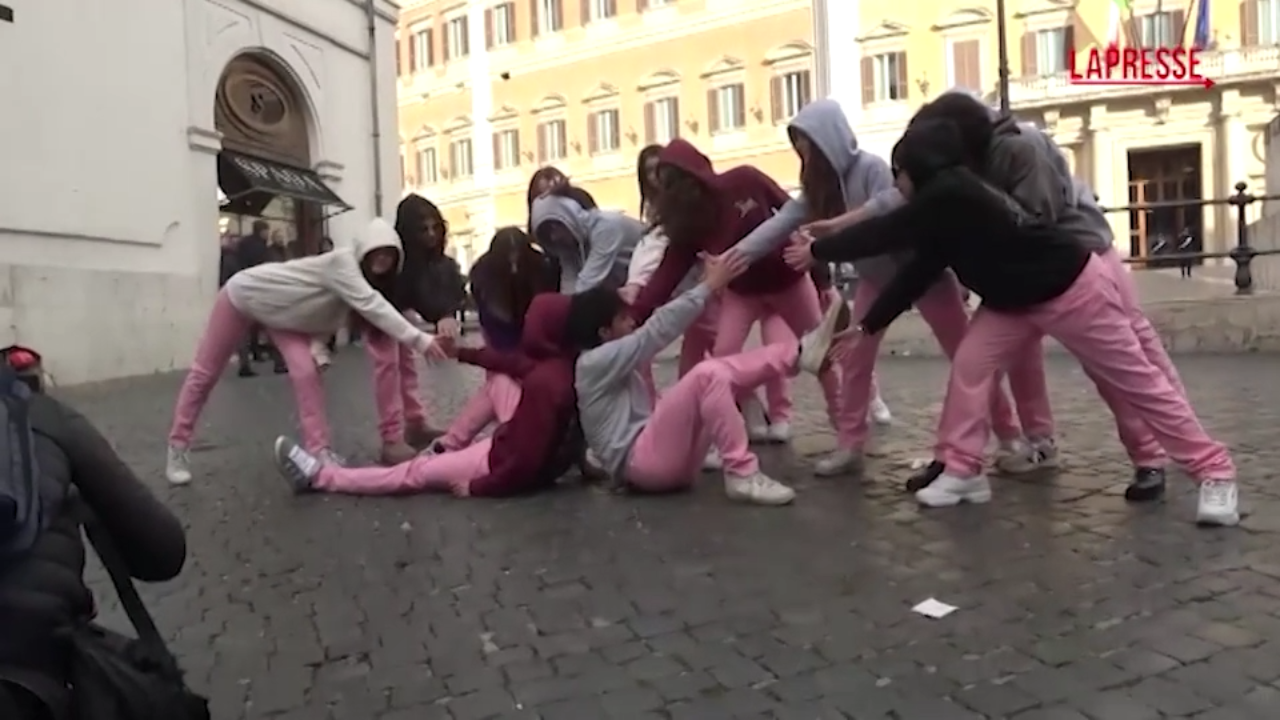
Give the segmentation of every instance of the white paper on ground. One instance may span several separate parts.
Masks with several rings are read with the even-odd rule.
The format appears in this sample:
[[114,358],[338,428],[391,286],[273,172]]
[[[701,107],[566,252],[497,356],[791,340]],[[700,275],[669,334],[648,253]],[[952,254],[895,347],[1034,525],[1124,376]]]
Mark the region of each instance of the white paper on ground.
[[933,598],[930,598],[912,607],[912,611],[934,619],[940,619],[959,609],[955,606],[951,605],[939,601]]

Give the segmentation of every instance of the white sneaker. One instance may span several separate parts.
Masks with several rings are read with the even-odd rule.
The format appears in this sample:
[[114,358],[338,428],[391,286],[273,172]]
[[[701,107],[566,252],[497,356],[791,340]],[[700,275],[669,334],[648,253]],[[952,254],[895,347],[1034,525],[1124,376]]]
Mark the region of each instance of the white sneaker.
[[834,335],[848,325],[850,316],[849,306],[845,301],[832,304],[817,327],[807,333],[801,338],[798,365],[801,370],[817,375],[825,363],[832,344]]
[[1059,452],[1055,440],[1051,437],[1046,438],[1032,438],[1028,441],[1036,456],[1036,460],[1038,468],[1058,468]]
[[314,489],[313,482],[323,465],[322,461],[285,436],[279,436],[275,442],[273,458],[280,474],[287,481],[294,492],[299,494],[309,492]]
[[1009,441],[1001,441],[994,464],[997,471],[1003,474],[1014,475],[1024,474],[1034,471],[1040,467],[1038,451],[1029,443],[1021,438]]
[[347,467],[347,459],[330,448],[325,448],[314,455],[322,463],[341,467]]
[[844,448],[838,448],[816,462],[814,466],[814,474],[820,477],[828,477],[846,474],[852,474],[860,470],[863,464],[863,453],[857,450]]
[[744,476],[725,475],[725,485],[726,495],[732,500],[757,504],[774,506],[790,504],[794,499],[795,495],[794,490],[787,486],[774,480],[761,472],[757,472],[750,475]]
[[870,419],[874,424],[882,426],[888,426],[892,424],[893,420],[890,408],[878,394],[872,399],[869,409],[869,415]]
[[1238,487],[1234,480],[1205,480],[1200,485],[1196,522],[1201,525],[1224,526],[1237,526],[1240,519],[1238,508]]
[[915,496],[919,504],[928,507],[948,507],[964,502],[979,504],[990,502],[992,494],[988,480],[984,474],[968,478],[959,478],[944,472],[928,486],[916,492]]
[[753,442],[766,442],[770,441],[769,432],[769,425],[763,405],[755,395],[751,394],[743,401],[741,409],[747,429],[749,440]]
[[790,422],[780,422],[771,424],[767,427],[767,437],[770,442],[782,444],[789,443],[792,437],[792,428]]
[[191,482],[192,478],[190,468],[188,448],[170,444],[167,449],[166,466],[166,478],[172,485],[185,485]]
[[711,448],[707,453],[703,461],[702,468],[704,472],[718,471],[723,469],[723,461],[716,448]]

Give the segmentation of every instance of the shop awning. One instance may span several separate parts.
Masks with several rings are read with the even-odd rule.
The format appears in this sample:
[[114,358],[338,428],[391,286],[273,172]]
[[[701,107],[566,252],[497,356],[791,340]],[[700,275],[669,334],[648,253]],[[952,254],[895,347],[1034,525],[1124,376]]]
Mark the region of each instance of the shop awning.
[[218,156],[218,184],[226,199],[222,203],[222,211],[231,213],[257,215],[274,197],[281,196],[332,207],[344,212],[352,208],[327,186],[315,171],[223,149]]

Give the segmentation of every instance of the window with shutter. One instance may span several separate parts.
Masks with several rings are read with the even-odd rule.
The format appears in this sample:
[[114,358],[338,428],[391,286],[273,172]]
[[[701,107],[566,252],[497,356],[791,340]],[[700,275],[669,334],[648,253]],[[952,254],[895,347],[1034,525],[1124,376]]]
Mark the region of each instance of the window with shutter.
[[485,44],[487,49],[494,47],[495,43],[494,30],[494,20],[495,8],[486,8],[484,12],[485,34]]
[[530,37],[538,37],[539,33],[541,21],[539,11],[539,7],[541,0],[529,0],[530,10]]
[[719,100],[717,88],[708,89],[707,96],[708,128],[710,133],[715,134],[721,131],[718,109],[718,104]]
[[1257,0],[1246,0],[1239,4],[1240,30],[1240,40],[1242,47],[1252,47],[1260,44],[1260,11],[1262,3]]
[[595,112],[588,115],[588,151],[591,156],[597,155],[600,151],[599,142],[598,127],[600,123],[600,112]]
[[863,57],[861,60],[861,92],[862,102],[865,106],[875,101],[876,97],[875,76],[873,57]]
[[770,81],[771,122],[776,125],[785,119],[784,106],[784,82],[783,77],[779,75],[775,75]]
[[956,41],[951,42],[951,50],[950,85],[977,91],[982,90],[982,80],[980,70],[980,41],[976,39]]
[[656,111],[654,102],[650,101],[645,103],[643,108],[644,118],[644,135],[646,145],[655,143],[655,115]]

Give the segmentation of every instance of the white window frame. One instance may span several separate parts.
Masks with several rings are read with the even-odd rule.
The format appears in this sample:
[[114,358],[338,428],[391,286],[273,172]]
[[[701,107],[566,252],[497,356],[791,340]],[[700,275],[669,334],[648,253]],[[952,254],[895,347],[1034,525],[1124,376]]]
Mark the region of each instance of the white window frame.
[[[747,111],[745,89],[745,79],[740,77],[718,79],[712,83],[711,89],[714,93],[719,127],[709,127],[708,132],[713,135],[727,135],[745,131]],[[740,109],[743,115],[731,126],[726,125],[725,118]],[[736,91],[738,103],[733,103],[732,93],[728,91]]]
[[1275,45],[1280,44],[1280,0],[1259,0],[1257,5],[1258,41],[1260,45]]
[[[906,56],[906,49],[894,47],[878,49],[871,54],[873,73],[873,104],[888,104],[905,102],[910,96],[910,87],[903,90],[904,97],[894,98],[890,96],[893,82],[897,74],[896,70],[890,68],[887,59],[891,57],[896,59],[899,54]],[[909,83],[911,79],[907,78],[904,82]],[[882,89],[886,90],[883,94],[878,91]]]
[[[1067,72],[1067,53],[1073,50],[1066,46],[1067,29],[1064,24],[1054,27],[1034,29],[1029,31],[1035,34],[1036,50],[1036,66],[1037,74],[1041,76],[1056,75]],[[1056,56],[1052,55],[1046,47],[1045,38],[1052,35],[1058,38]],[[1047,69],[1050,65],[1053,69],[1051,71]]]
[[[621,109],[615,104],[606,104],[589,108],[588,120],[594,125],[593,130],[596,140],[596,149],[591,153],[593,157],[618,153],[621,149],[622,142],[621,117]],[[602,132],[602,130],[608,130],[607,123],[600,122],[607,117],[612,117],[613,132]],[[606,147],[605,142],[606,138],[612,143],[616,138],[616,144]]]
[[422,25],[411,28],[411,43],[413,43],[413,54],[414,62],[409,74],[417,74],[430,69],[434,62],[432,45],[434,41],[432,27],[428,25]]
[[[502,125],[494,128],[493,132],[498,138],[494,161],[496,171],[501,172],[509,172],[518,170],[521,162],[520,151],[519,127],[515,125]],[[515,140],[509,144],[508,140]]]
[[[664,145],[679,137],[679,114],[680,94],[677,86],[673,86],[646,99],[653,104],[654,112],[654,133],[653,142]],[[672,117],[672,105],[673,101],[675,105],[675,116]]]
[[[535,152],[540,149],[545,149],[546,155],[537,159],[540,164],[546,164],[560,162],[568,157],[567,119],[562,112],[555,112],[537,118],[535,144]],[[551,128],[557,128],[554,139],[550,133],[546,137],[547,142],[544,142],[544,129],[549,132]],[[557,142],[551,143],[552,138]]]
[[469,22],[466,14],[459,14],[446,17],[443,25],[445,62],[450,63],[464,60],[470,55],[469,41]]
[[[617,0],[589,0],[589,21],[596,22],[615,19],[618,13],[617,4]],[[609,9],[610,2],[613,4],[612,14],[605,14]]]
[[[538,36],[541,37],[555,34],[563,31],[565,22],[564,15],[565,11],[564,0],[538,0]],[[557,7],[559,11],[560,27],[552,27],[551,21],[556,13],[552,10]]]
[[420,187],[424,187],[437,184],[440,180],[439,175],[439,161],[437,144],[433,141],[424,141],[414,144],[414,160],[415,184]]
[[[473,178],[475,174],[474,160],[475,154],[474,144],[468,127],[466,134],[461,134],[448,138],[449,168],[451,181],[456,182]],[[466,165],[465,172],[458,172],[458,159],[455,155],[456,149],[461,147],[464,142],[467,150],[465,157]]]
[[788,120],[794,117],[806,103],[804,98],[801,84],[804,74],[808,73],[808,102],[813,102],[813,92],[814,72],[811,66],[799,66],[776,68],[775,73],[777,77],[781,78],[782,94],[782,110],[784,119]]
[[492,7],[491,12],[492,21],[493,43],[494,48],[509,46],[516,42],[516,35],[515,2],[500,2]]
[[[1175,38],[1178,28],[1173,26],[1174,12],[1168,9],[1140,14],[1137,19],[1141,46],[1146,47],[1172,47],[1179,44],[1179,38]],[[1156,35],[1166,35],[1156,30],[1167,30],[1168,38],[1155,38],[1149,37],[1148,28]],[[1261,36],[1261,13],[1259,13],[1259,33]],[[1157,18],[1161,18],[1165,21],[1156,26]]]

